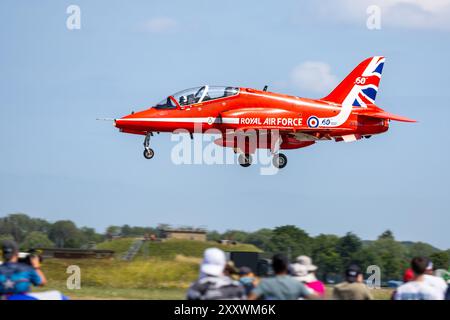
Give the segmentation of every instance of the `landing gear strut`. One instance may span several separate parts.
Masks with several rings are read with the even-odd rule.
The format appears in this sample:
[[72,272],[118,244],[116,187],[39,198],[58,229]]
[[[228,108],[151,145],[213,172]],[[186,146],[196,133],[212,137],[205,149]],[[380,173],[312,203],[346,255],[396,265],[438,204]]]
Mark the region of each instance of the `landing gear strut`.
[[152,159],[154,156],[154,150],[149,147],[150,139],[152,135],[152,133],[150,132],[145,136],[144,143],[144,150],[143,154],[146,159]]
[[238,158],[238,160],[239,164],[243,167],[249,167],[251,165],[252,161],[252,156],[249,154],[243,154],[241,153]]
[[283,169],[287,164],[287,157],[283,153],[279,153],[280,147],[283,141],[282,136],[278,136],[271,149],[271,152],[273,156],[272,162],[274,167],[279,169]]

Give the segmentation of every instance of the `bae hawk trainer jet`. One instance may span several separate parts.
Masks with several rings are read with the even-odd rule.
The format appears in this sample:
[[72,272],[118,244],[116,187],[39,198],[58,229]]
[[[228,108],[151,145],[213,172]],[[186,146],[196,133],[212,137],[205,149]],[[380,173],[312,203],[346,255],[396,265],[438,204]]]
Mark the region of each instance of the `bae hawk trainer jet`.
[[[172,132],[178,129],[185,129],[191,133],[204,132],[212,128],[217,129],[222,133],[222,137],[214,142],[220,146],[233,148],[239,155],[238,159],[241,166],[248,167],[252,161],[252,154],[259,148],[269,149],[273,155],[273,165],[278,168],[285,168],[288,158],[277,150],[303,148],[320,141],[330,140],[350,142],[387,132],[390,121],[416,122],[413,120],[386,112],[374,104],[385,60],[383,56],[374,56],[363,61],[328,95],[320,99],[308,99],[267,91],[267,86],[262,90],[229,86],[211,86],[207,85],[182,91],[169,96],[151,108],[130,114],[114,121],[114,125],[124,133],[144,135],[144,158],[151,159],[155,153],[149,146],[150,138],[154,132]],[[264,132],[268,133],[269,138],[252,145],[246,142],[239,143],[238,135],[254,134]],[[278,131],[276,144],[270,139],[270,132]]]

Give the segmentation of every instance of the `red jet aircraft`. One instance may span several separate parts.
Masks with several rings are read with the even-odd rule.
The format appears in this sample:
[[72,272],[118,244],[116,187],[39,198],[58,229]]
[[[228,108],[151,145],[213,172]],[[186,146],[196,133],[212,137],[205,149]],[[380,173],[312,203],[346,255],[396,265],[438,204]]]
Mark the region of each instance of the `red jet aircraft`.
[[[416,122],[414,120],[388,113],[374,104],[384,64],[385,57],[375,56],[362,61],[328,96],[316,100],[270,92],[267,92],[267,86],[262,90],[238,87],[203,86],[182,91],[171,95],[150,109],[130,114],[122,118],[114,120],[115,126],[125,133],[145,135],[144,146],[144,158],[151,159],[155,152],[149,147],[150,137],[155,132],[173,132],[178,129],[185,129],[190,133],[199,132],[203,133],[212,128],[220,130],[222,137],[214,142],[220,146],[233,148],[239,155],[239,164],[245,167],[251,165],[253,152],[258,148],[269,149],[273,155],[273,165],[280,169],[287,165],[287,158],[283,153],[278,153],[278,149],[294,149],[306,147],[322,140],[330,140],[350,142],[388,131],[390,120],[409,122]],[[269,139],[257,139],[257,143],[252,145],[246,141],[239,143],[238,135],[254,135],[265,132]],[[278,132],[276,144],[272,137],[274,131]]]

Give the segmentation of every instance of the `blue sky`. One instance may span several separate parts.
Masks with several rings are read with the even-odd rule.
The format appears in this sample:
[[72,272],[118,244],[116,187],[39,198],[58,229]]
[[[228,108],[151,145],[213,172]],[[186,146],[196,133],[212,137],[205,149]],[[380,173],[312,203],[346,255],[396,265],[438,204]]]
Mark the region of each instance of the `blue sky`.
[[[357,5],[346,1],[288,1],[282,5],[274,1],[97,1],[2,1],[0,5],[0,215],[19,212],[51,220],[70,219],[81,225],[94,226],[100,231],[110,224],[153,225],[160,223],[200,226],[221,230],[232,229],[252,230],[293,223],[311,234],[355,232],[364,239],[373,239],[389,227],[400,240],[426,241],[441,248],[449,248],[450,208],[449,62],[450,48],[450,3],[446,0],[433,2],[417,0],[359,1]],[[261,176],[257,165],[246,169],[231,165],[174,165],[169,157],[173,145],[168,134],[156,136],[151,143],[157,154],[151,162],[142,158],[142,137],[122,134],[108,123],[96,121],[96,117],[118,117],[150,106],[173,92],[202,84],[233,85],[261,88],[267,84],[274,91],[314,98],[323,96],[362,60],[373,55],[385,55],[387,59],[376,103],[390,112],[418,119],[418,124],[392,123],[389,133],[354,143],[323,142],[308,148],[287,152],[289,165],[276,176]],[[66,9],[71,3],[81,7],[81,30],[66,29]],[[381,9],[381,30],[369,30],[366,26],[368,4],[379,4]],[[318,76],[308,84],[298,80],[311,62],[320,66]]]

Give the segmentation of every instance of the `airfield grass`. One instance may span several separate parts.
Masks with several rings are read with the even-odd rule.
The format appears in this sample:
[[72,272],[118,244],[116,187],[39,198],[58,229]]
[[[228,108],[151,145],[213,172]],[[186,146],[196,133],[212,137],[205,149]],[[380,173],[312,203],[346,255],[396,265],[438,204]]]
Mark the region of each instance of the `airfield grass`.
[[[147,243],[148,248],[140,251],[131,262],[121,261],[121,257],[127,250],[135,239],[119,239],[100,244],[97,248],[116,250],[116,257],[109,259],[48,259],[44,261],[42,268],[48,279],[48,285],[44,288],[40,288],[35,291],[58,290],[73,299],[162,299],[185,299],[186,291],[190,284],[197,278],[199,266],[204,249],[213,246],[229,251],[259,251],[259,249],[251,245],[242,244],[234,245],[222,245],[211,242],[173,240],[157,243]],[[67,290],[66,279],[71,275],[65,272],[70,265],[78,265],[81,270],[81,289]],[[376,299],[389,299],[392,291],[388,289],[379,289],[371,291]],[[328,287],[327,297],[331,297],[332,288]]]
[[[115,251],[115,257],[111,259],[48,259],[44,261],[42,268],[48,279],[48,286],[37,291],[56,289],[74,299],[184,299],[188,287],[198,276],[198,270],[203,252],[206,248],[217,247],[227,251],[240,251],[261,252],[258,248],[249,244],[224,245],[213,242],[190,241],[180,240],[169,240],[161,242],[146,242],[131,262],[124,261],[120,259],[136,239],[129,238],[109,241],[97,245],[97,249],[109,249]],[[71,275],[66,273],[67,267],[71,265],[76,265],[80,267],[81,273],[81,290],[67,290],[66,279]]]
[[[90,287],[82,286],[82,288],[78,290],[67,290],[65,285],[52,282],[51,281],[47,287],[53,290],[58,290],[67,296],[72,300],[183,300],[186,296],[186,290],[178,288],[164,289],[151,288],[147,289],[130,289],[112,288]],[[39,288],[33,291],[45,291],[50,289]]]

